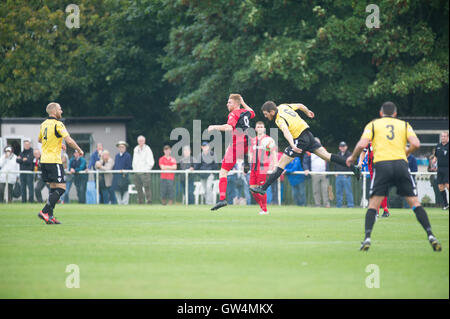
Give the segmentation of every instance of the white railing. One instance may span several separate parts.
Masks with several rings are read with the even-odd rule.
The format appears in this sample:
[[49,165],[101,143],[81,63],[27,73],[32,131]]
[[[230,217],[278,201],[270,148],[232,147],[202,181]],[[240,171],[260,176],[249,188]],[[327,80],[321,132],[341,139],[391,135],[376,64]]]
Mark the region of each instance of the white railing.
[[[154,170],[148,171],[126,170],[108,170],[104,171],[94,170],[90,170],[86,171],[81,171],[70,175],[66,170],[66,176],[77,174],[84,174],[95,175],[96,187],[96,198],[97,204],[100,204],[100,199],[99,178],[100,174],[121,174],[125,173],[132,174],[137,174],[141,173],[148,174],[159,174],[163,173],[184,174],[185,176],[185,204],[188,205],[189,191],[189,175],[202,174],[219,174],[220,170]],[[303,171],[297,171],[288,174],[301,175],[323,175],[327,176],[350,175],[354,175],[353,172],[347,171],[343,172],[339,171],[314,172],[310,171],[306,173]],[[21,174],[27,174],[40,175],[42,172],[24,171],[0,171],[0,175],[6,175],[5,181],[7,182],[10,174],[18,175]],[[364,198],[367,190],[366,181],[369,175],[369,172],[362,172],[362,193]],[[412,172],[411,175],[422,176],[438,175],[436,172]],[[278,205],[281,205],[281,184],[280,179],[277,180],[278,186],[277,191]],[[5,195],[7,204],[9,200],[9,189],[7,185],[5,187],[6,197]],[[230,175],[240,173],[240,172],[233,170],[228,173]],[[368,204],[364,201],[363,208]]]

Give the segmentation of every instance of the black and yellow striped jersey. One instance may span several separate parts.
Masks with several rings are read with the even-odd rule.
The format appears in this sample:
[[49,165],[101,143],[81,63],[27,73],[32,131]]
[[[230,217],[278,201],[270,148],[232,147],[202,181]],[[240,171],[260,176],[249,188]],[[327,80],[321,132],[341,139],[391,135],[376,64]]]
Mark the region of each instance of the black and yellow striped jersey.
[[39,138],[42,144],[42,153],[40,163],[53,163],[62,164],[61,156],[62,146],[62,139],[70,135],[62,122],[53,117],[50,117],[42,123],[40,127]]
[[383,118],[376,119],[368,123],[365,128],[361,138],[367,138],[372,141],[373,151],[374,163],[382,161],[399,160],[403,160],[407,161],[406,150],[407,140],[409,136],[417,136],[409,123],[399,119],[391,117],[381,117]]
[[286,126],[293,137],[295,139],[300,136],[300,134],[306,129],[310,127],[299,115],[295,110],[299,109],[298,104],[294,105],[282,104],[277,107],[277,112],[275,118],[275,123],[281,130]]

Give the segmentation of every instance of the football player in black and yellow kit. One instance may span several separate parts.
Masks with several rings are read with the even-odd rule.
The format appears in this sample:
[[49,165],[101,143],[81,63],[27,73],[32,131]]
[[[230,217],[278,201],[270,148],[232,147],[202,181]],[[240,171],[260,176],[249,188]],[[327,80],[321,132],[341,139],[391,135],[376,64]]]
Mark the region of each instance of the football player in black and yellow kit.
[[[427,233],[428,239],[434,251],[441,251],[441,245],[432,232],[431,226],[426,212],[418,200],[416,185],[410,173],[407,159],[408,155],[416,150],[420,147],[420,142],[411,126],[407,122],[397,119],[397,108],[395,104],[391,102],[385,102],[382,106],[380,112],[380,118],[373,120],[367,124],[362,135],[351,156],[347,157],[347,165],[351,164],[368,144],[371,140],[374,154],[373,173],[369,193],[369,207],[366,214],[365,221],[365,238],[360,249],[365,252],[370,248],[371,242],[370,236],[375,222],[377,211],[384,197],[388,195],[390,186],[396,186],[398,194],[404,197],[409,205],[413,210],[417,219]],[[408,141],[410,146],[406,147]]]
[[53,211],[60,197],[64,194],[66,187],[64,171],[61,158],[62,144],[63,138],[67,144],[76,150],[83,156],[84,153],[74,140],[70,136],[64,125],[60,120],[63,112],[59,104],[53,102],[47,105],[46,110],[49,117],[41,124],[39,133],[38,142],[42,144],[41,167],[43,181],[50,185],[50,191],[48,200],[44,208],[39,212],[38,216],[48,224],[61,224],[54,216]]
[[[285,166],[291,162],[296,157],[302,157],[305,152],[310,152],[315,154],[326,161],[336,163],[345,166],[346,164],[344,159],[338,155],[329,153],[325,149],[314,137],[309,129],[309,125],[302,119],[296,111],[300,110],[310,118],[314,118],[314,113],[302,104],[282,104],[278,106],[272,101],[266,101],[261,108],[265,117],[271,121],[274,120],[276,124],[283,133],[289,145],[284,151],[284,153],[280,159],[275,172],[268,176],[264,185],[254,187],[250,187],[250,191],[264,195],[268,187],[276,180],[280,177],[284,170]],[[356,165],[351,165],[352,170],[358,179],[360,178],[360,168]]]

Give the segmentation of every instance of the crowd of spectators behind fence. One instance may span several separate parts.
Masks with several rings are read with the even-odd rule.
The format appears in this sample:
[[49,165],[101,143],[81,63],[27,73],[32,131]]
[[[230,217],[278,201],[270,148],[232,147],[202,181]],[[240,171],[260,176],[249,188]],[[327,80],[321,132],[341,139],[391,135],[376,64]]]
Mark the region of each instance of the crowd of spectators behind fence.
[[[178,193],[189,204],[194,203],[195,181],[203,191],[204,203],[210,205],[216,202],[215,186],[217,176],[209,172],[188,175],[188,195],[185,199],[186,175],[181,173],[175,185],[175,174],[168,172],[160,173],[159,179],[145,172],[149,172],[155,167],[155,160],[152,149],[146,143],[146,138],[141,135],[137,139],[137,146],[133,149],[132,156],[128,151],[129,145],[124,141],[116,142],[117,153],[113,159],[109,150],[104,149],[102,143],[97,143],[95,151],[90,155],[89,162],[76,151],[69,159],[63,144],[62,160],[66,173],[66,191],[61,199],[61,203],[69,203],[71,186],[75,185],[78,203],[87,203],[86,197],[89,174],[79,174],[83,172],[118,170],[118,173],[99,173],[99,202],[105,204],[114,204],[127,205],[130,201],[130,183],[136,192],[136,201],[140,204],[153,204],[153,190],[159,188],[160,202],[164,205],[172,205]],[[324,172],[328,171],[347,172],[350,168],[337,165],[330,168],[328,163],[310,152],[304,154],[303,161],[297,157],[286,167],[281,179],[286,175],[291,189],[293,204],[300,206],[307,206],[307,195],[306,180],[311,179],[313,201],[315,206],[330,207],[330,202],[336,199],[336,207],[343,207],[345,201],[347,207],[355,207],[351,175],[336,175],[334,179],[335,183],[335,198],[329,175],[308,174],[312,172]],[[22,202],[43,202],[42,190],[47,187],[40,174],[40,151],[32,148],[30,140],[24,140],[23,149],[17,157],[10,146],[5,147],[3,156],[0,160],[0,171],[30,171],[36,174],[19,174],[9,173],[6,181],[6,174],[0,174],[0,202],[4,202],[5,188],[8,187],[8,202],[14,197],[21,197]],[[160,170],[176,170],[203,171],[219,170],[221,159],[217,159],[208,142],[202,142],[200,153],[193,156],[189,145],[182,148],[182,158],[177,162],[171,155],[171,147],[164,144],[163,151],[164,155],[157,160]],[[234,173],[228,175],[227,197],[229,204],[252,204],[252,199],[248,188],[249,182],[249,174],[244,174],[242,161],[238,161],[233,169]],[[278,204],[278,183],[274,183],[268,190],[268,203]],[[440,205],[442,200],[435,176],[431,176],[430,181],[436,196],[436,204]],[[339,155],[345,159],[351,154],[346,143],[342,141],[339,145]],[[411,172],[418,172],[417,159],[411,154],[408,161]],[[429,158],[428,172],[437,172],[437,164],[432,154]],[[122,170],[133,170],[138,173],[130,174]],[[92,190],[96,189],[96,179],[93,179]],[[292,173],[305,171],[302,175]],[[371,180],[367,179],[367,187]],[[280,191],[283,197],[283,187]]]

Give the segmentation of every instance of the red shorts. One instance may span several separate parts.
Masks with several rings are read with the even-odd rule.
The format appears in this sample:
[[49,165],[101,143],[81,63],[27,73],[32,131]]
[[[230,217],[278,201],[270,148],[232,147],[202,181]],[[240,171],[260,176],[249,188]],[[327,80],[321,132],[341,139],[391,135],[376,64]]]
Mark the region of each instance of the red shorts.
[[260,186],[264,184],[265,183],[267,174],[260,172],[262,171],[256,170],[251,170],[249,184],[252,185],[258,185]]
[[221,168],[230,171],[234,166],[238,158],[244,159],[244,155],[248,153],[248,140],[246,135],[241,136],[237,136],[233,138],[233,143],[226,149],[224,157],[222,163]]

